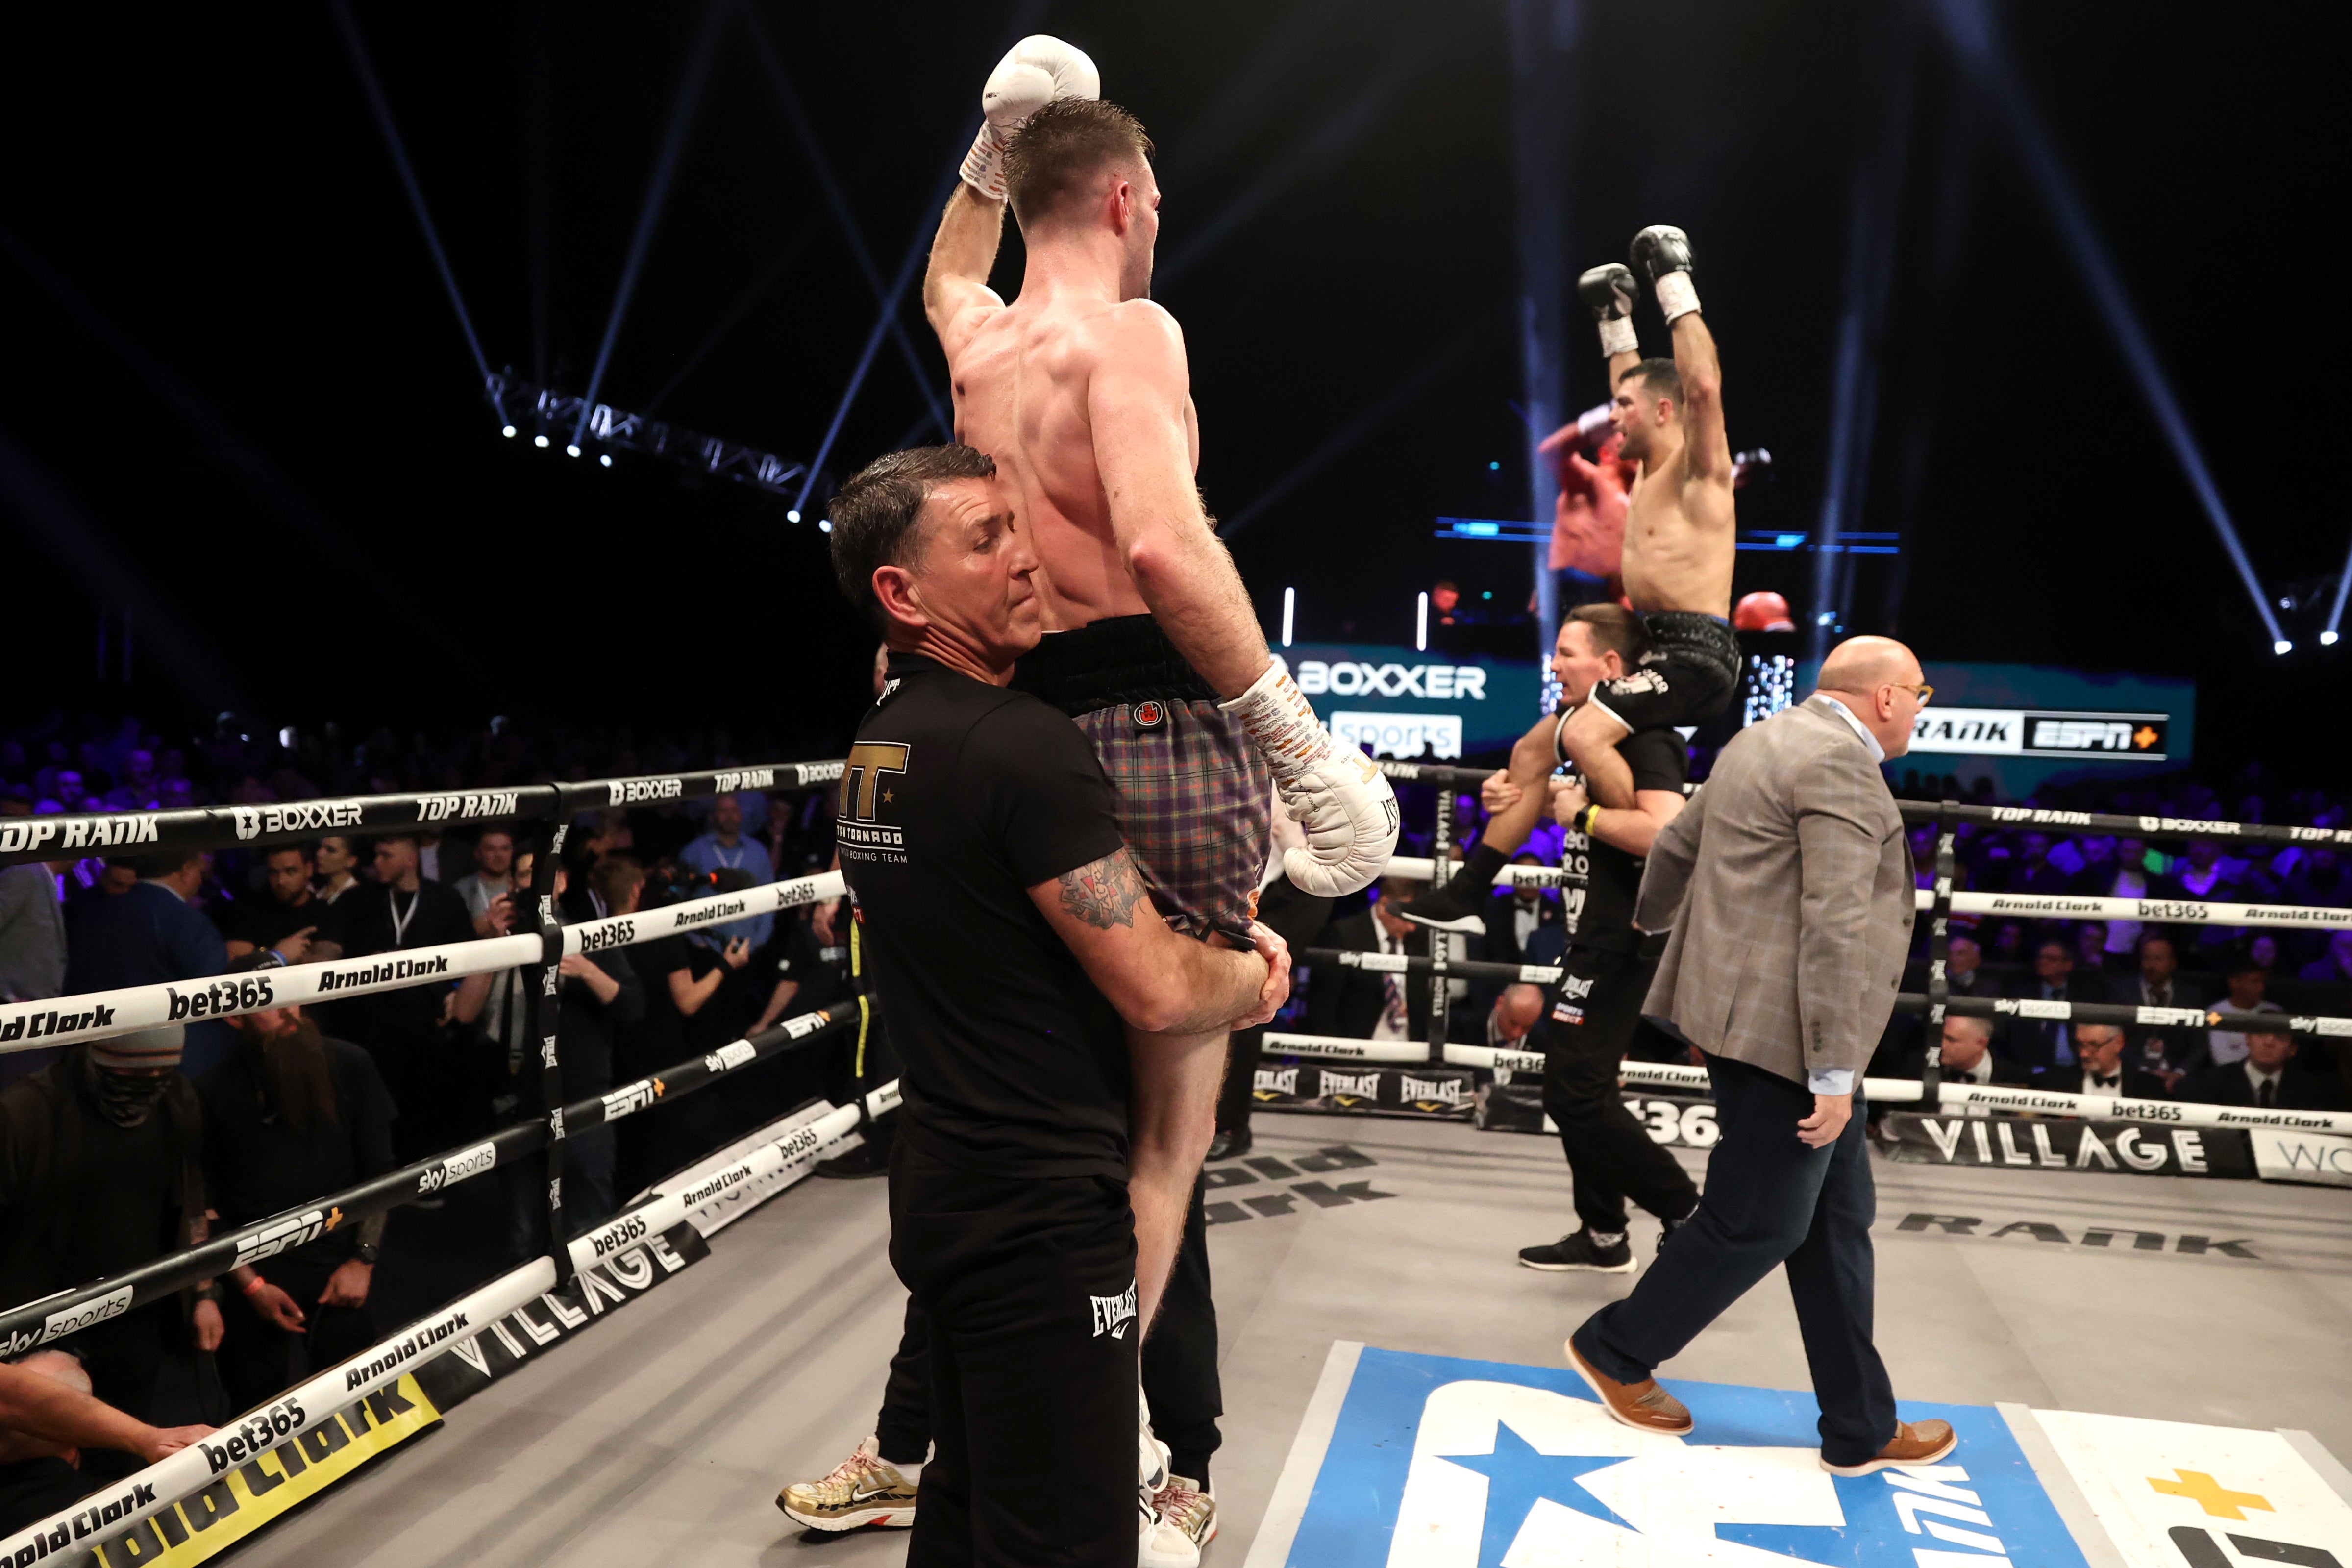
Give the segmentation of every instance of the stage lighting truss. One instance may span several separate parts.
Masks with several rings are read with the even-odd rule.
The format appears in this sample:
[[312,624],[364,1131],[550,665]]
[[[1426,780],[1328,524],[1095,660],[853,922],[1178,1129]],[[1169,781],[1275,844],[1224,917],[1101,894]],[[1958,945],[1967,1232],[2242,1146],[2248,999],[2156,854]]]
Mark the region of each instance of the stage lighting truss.
[[[709,476],[725,479],[779,495],[788,494],[806,473],[806,465],[699,432],[654,420],[600,403],[588,410],[585,435],[607,459],[611,451],[631,451],[656,457]],[[486,379],[486,397],[497,416],[501,434],[512,438],[530,434],[536,445],[545,447],[549,431],[566,433],[579,426],[583,399],[496,373]]]

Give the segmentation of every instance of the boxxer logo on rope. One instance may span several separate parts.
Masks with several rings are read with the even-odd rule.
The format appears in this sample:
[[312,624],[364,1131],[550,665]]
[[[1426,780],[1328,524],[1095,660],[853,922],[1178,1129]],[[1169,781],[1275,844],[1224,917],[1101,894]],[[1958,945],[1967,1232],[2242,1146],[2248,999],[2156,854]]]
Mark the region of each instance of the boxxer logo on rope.
[[1123,1340],[1128,1328],[1136,1321],[1138,1314],[1138,1289],[1132,1282],[1122,1294],[1110,1297],[1090,1296],[1094,1337],[1099,1337],[1107,1332],[1116,1339]]
[[608,785],[609,805],[615,806],[683,798],[683,782],[676,777],[657,778],[610,781]]
[[266,834],[325,832],[362,826],[362,807],[357,800],[317,802],[300,802],[262,806],[237,806],[230,808],[235,830],[239,840],[248,840]]

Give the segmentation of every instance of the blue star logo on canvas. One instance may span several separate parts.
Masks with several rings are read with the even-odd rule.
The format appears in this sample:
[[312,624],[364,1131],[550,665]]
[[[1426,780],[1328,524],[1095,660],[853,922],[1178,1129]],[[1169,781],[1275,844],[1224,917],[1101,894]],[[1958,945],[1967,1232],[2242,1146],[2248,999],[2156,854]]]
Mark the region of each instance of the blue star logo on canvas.
[[1628,1531],[1634,1528],[1578,1481],[1584,1474],[1630,1462],[1625,1455],[1558,1456],[1541,1453],[1507,1422],[1497,1422],[1493,1453],[1435,1456],[1486,1477],[1488,1482],[1478,1568],[1497,1568],[1538,1502],[1549,1500]]

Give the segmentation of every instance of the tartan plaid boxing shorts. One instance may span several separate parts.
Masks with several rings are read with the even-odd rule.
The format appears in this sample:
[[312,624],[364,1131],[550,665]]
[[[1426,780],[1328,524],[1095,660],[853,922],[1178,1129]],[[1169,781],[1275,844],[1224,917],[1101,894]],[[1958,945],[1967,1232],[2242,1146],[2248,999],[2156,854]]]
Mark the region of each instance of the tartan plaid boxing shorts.
[[1267,857],[1273,805],[1271,773],[1240,721],[1218,709],[1214,692],[1196,675],[1151,616],[1133,616],[1103,619],[1078,630],[1048,635],[1016,668],[1013,685],[1062,709],[1090,740],[1118,800],[1121,830],[1159,910],[1177,929],[1198,938],[1220,931],[1245,942]]

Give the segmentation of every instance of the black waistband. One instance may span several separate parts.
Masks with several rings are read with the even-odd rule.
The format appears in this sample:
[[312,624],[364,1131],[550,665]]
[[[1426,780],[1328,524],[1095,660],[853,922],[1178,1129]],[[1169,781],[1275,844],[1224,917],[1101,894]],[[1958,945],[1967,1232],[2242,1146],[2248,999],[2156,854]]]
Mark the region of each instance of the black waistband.
[[1729,622],[1722,617],[1699,612],[1663,611],[1640,613],[1647,637],[1653,645],[1665,644],[1737,647],[1737,639]]
[[1151,699],[1177,701],[1213,700],[1218,694],[1196,674],[1151,616],[1143,615],[1104,618],[1080,629],[1046,635],[1035,649],[1017,662],[1012,686],[1032,694],[1072,716]]

